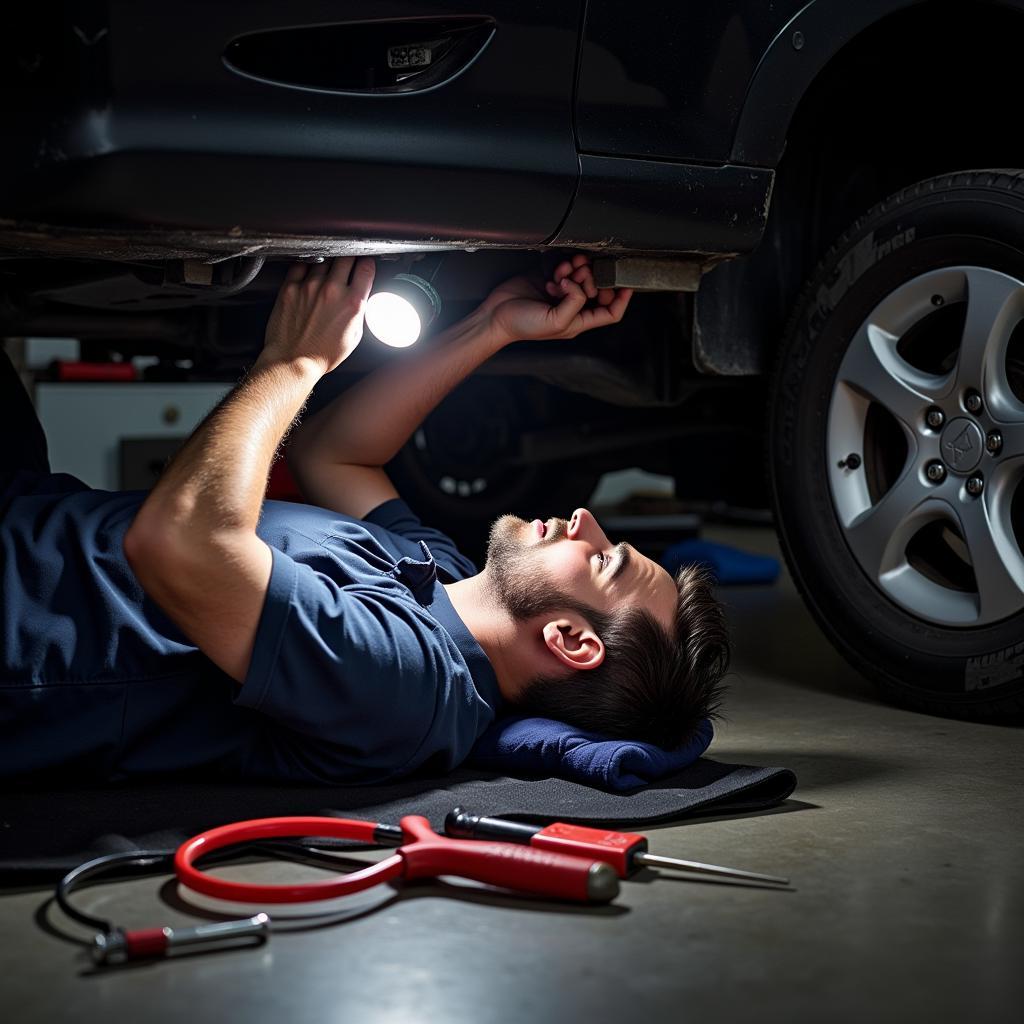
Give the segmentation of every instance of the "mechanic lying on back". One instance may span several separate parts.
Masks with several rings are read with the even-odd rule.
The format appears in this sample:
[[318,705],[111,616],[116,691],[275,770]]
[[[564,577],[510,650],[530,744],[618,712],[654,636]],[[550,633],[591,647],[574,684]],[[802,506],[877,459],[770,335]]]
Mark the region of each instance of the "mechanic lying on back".
[[[423,526],[401,500],[382,469],[447,393],[492,354],[519,339],[566,339],[622,318],[630,291],[596,291],[586,256],[562,263],[542,293],[519,277],[500,286],[468,317],[442,333],[435,345],[392,362],[354,385],[295,431],[288,460],[310,506],[262,500],[274,454],[317,381],[349,356],[360,340],[375,264],[367,258],[291,267],[270,318],[263,351],[246,377],[196,430],[149,494],[99,492],[64,474],[49,474],[41,430],[21,387],[2,399],[4,420],[23,417],[0,465],[3,658],[0,667],[0,776],[40,773],[109,780],[168,772],[267,780],[371,783],[425,768],[440,772],[458,765],[504,705],[606,734],[675,747],[717,706],[729,650],[721,612],[701,571],[685,568],[677,579],[627,544],[612,545],[588,510],[544,522],[502,516],[492,527],[485,568],[479,573],[442,533]],[[2,371],[17,382],[5,355]]]

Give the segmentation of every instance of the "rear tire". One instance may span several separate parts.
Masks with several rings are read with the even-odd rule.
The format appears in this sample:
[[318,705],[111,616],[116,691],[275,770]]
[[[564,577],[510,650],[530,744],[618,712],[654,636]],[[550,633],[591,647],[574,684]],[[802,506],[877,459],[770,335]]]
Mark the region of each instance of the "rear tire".
[[[902,191],[870,211],[830,250],[798,303],[779,353],[769,400],[771,494],[781,545],[794,580],[821,628],[848,660],[876,683],[884,697],[915,709],[967,718],[1003,718],[1024,712],[1024,172],[982,171],[936,177]],[[989,450],[997,431],[1002,443],[996,452]],[[846,450],[860,458],[842,466]]]

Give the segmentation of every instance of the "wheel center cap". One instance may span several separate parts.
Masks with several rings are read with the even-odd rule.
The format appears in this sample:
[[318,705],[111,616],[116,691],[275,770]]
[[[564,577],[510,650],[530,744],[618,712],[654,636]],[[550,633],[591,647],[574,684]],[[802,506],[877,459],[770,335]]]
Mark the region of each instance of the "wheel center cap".
[[941,457],[950,471],[959,474],[967,474],[974,470],[982,458],[984,447],[984,437],[978,425],[972,420],[962,417],[950,421],[942,432],[940,443]]

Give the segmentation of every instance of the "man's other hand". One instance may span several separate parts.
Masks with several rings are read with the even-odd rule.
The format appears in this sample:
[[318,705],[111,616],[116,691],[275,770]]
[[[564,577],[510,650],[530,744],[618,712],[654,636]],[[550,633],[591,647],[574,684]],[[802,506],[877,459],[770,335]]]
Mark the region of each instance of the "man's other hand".
[[550,281],[546,281],[542,289],[525,277],[516,277],[496,287],[479,308],[489,315],[494,330],[507,341],[545,339],[571,339],[588,330],[618,322],[622,317],[632,296],[632,289],[599,289],[595,286],[589,255],[578,254],[557,265]]
[[324,374],[334,369],[352,353],[362,338],[365,306],[374,280],[375,264],[372,258],[339,257],[319,264],[296,263],[289,270],[269,319],[261,360],[268,361],[312,360]]

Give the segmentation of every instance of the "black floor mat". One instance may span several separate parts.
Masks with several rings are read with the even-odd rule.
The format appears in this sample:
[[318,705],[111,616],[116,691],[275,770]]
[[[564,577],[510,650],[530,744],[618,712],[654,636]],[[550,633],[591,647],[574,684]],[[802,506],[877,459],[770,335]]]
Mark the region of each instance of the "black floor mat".
[[629,793],[613,793],[556,778],[523,780],[464,769],[439,778],[415,778],[384,785],[336,788],[173,782],[142,786],[9,792],[0,795],[0,884],[9,886],[54,879],[77,864],[100,854],[141,849],[172,849],[192,835],[227,822],[277,815],[324,814],[395,823],[405,814],[422,814],[440,831],[448,811],[459,805],[473,813],[541,821],[599,822],[619,827],[667,822],[695,813],[739,813],[768,807],[787,799],[797,784],[791,770],[727,764],[703,758],[679,774]]

